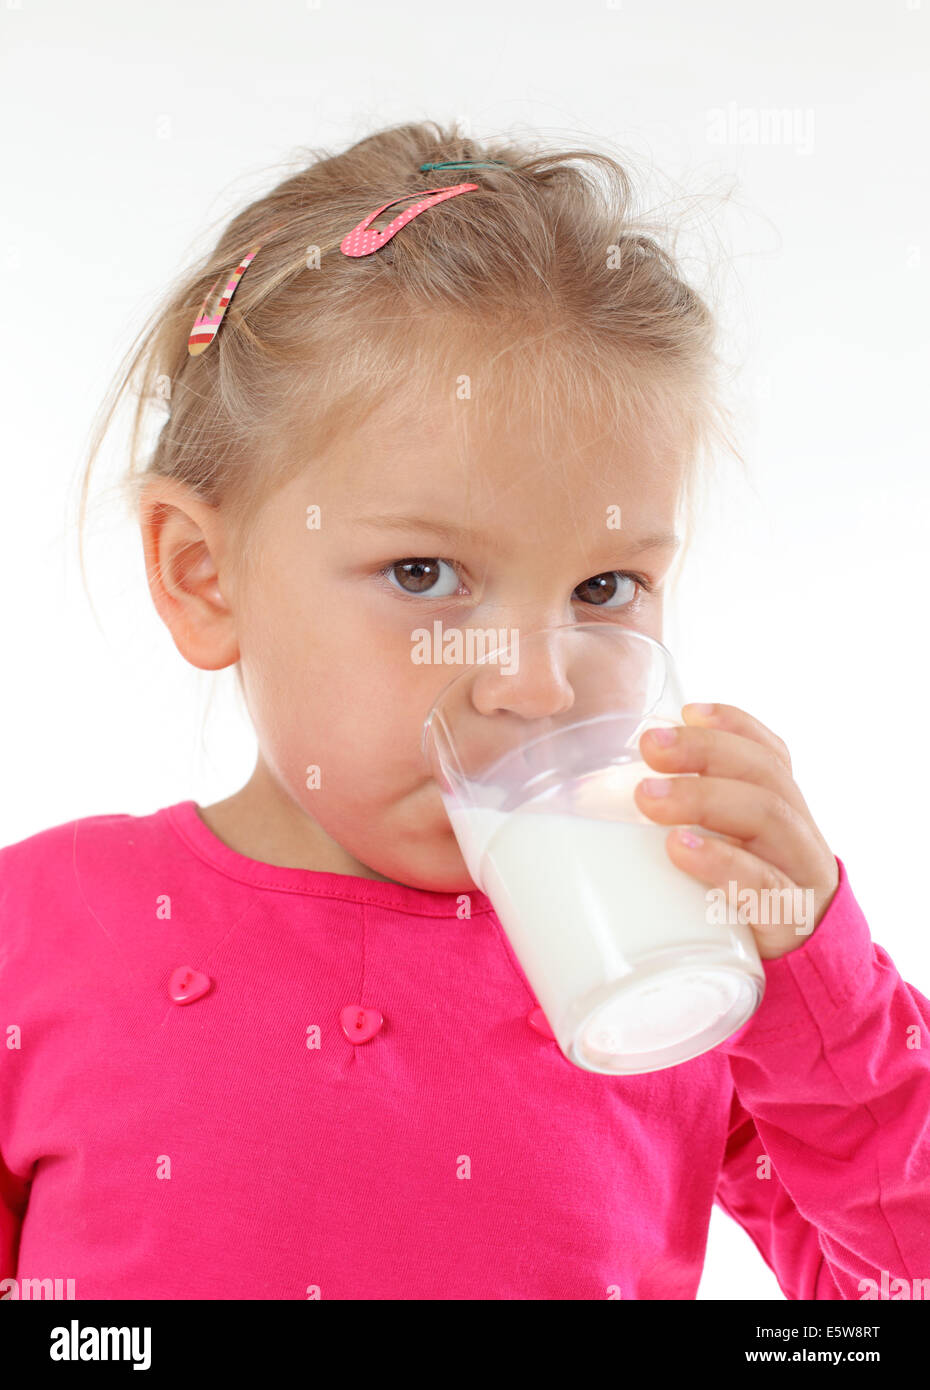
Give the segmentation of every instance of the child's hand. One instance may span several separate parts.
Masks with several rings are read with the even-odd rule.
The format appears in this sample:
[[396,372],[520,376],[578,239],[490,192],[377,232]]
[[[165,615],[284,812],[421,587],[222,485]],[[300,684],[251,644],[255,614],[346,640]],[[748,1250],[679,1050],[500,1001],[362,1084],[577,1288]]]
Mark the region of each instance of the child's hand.
[[[790,755],[783,741],[749,714],[734,706],[685,704],[681,714],[688,727],[644,733],[639,748],[648,765],[664,773],[698,773],[660,781],[668,789],[665,796],[647,795],[649,778],[637,784],[633,795],[640,810],[655,821],[682,827],[671,832],[665,844],[674,864],[700,881],[727,892],[729,881],[736,881],[735,898],[745,888],[754,889],[753,902],[762,904],[762,890],[801,889],[800,893],[781,895],[781,901],[805,901],[805,889],[811,889],[812,914],[765,924],[760,910],[750,919],[761,958],[773,960],[802,946],[823,916],[838,886],[838,862],[818,829],[791,773]],[[723,838],[707,837],[694,847],[681,838],[691,834],[681,823],[691,823],[719,833]],[[658,743],[655,733],[675,735],[668,747]]]

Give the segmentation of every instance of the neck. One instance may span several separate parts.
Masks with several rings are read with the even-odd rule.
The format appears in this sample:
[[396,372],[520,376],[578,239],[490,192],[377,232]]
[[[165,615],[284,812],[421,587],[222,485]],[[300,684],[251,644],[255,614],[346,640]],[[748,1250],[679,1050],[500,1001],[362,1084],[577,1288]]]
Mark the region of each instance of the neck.
[[200,815],[210,830],[230,849],[252,859],[278,867],[288,867],[343,874],[386,882],[392,881],[359,861],[340,846],[300,807],[280,785],[259,753],[254,771],[245,786],[228,798],[199,809]]

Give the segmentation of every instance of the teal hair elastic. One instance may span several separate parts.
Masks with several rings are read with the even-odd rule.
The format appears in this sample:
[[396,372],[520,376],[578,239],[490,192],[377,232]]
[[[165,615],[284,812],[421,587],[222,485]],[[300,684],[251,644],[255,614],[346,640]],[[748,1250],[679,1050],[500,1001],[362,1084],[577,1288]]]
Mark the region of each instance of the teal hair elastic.
[[506,161],[484,161],[462,160],[461,161],[427,162],[419,166],[420,171],[425,172],[437,169],[506,166]]

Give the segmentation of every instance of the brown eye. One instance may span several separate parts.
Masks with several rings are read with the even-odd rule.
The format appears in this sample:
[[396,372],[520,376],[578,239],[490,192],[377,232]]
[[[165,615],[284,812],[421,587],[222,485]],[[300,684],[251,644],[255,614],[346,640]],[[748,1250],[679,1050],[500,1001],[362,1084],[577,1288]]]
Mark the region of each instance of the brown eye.
[[613,571],[592,577],[577,587],[574,593],[583,601],[598,606],[623,607],[630,604],[636,596],[638,585],[634,577]]
[[[418,557],[395,562],[385,570],[390,582],[407,594],[425,594],[430,597],[446,597],[455,594],[459,584],[459,577],[453,568],[447,561],[436,558],[422,558]],[[440,569],[444,566],[450,575],[444,581]]]

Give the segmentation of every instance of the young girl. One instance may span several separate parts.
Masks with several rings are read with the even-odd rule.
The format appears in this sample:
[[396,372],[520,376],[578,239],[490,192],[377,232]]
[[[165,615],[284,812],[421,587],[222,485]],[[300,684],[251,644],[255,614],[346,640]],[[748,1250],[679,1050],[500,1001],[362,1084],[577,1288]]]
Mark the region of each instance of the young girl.
[[[872,940],[842,864],[825,842],[794,780],[785,743],[749,713],[728,704],[686,705],[673,740],[643,739],[648,764],[671,779],[636,790],[641,811],[668,829],[667,852],[680,871],[707,886],[812,890],[814,928],[754,927],[767,978],[763,1003],[747,1024],[714,1050],[658,1072],[610,1077],[571,1065],[539,1022],[537,1003],[488,899],[470,878],[419,745],[425,714],[454,671],[411,660],[411,633],[434,624],[519,630],[603,620],[661,638],[663,592],[703,448],[719,429],[711,313],[634,219],[627,174],[607,156],[484,145],[429,123],[387,129],[294,175],[233,219],[210,257],[171,294],[122,383],[143,369],[137,431],[153,400],[171,411],[142,472],[133,471],[151,597],[182,656],[199,669],[236,668],[260,747],[249,783],[210,807],[187,799],[144,816],[96,815],[51,828],[0,851],[0,1272],[9,1298],[29,1280],[63,1280],[77,1299],[694,1299],[715,1201],[748,1231],[789,1299],[919,1298],[930,1271],[930,1005]],[[622,530],[604,526],[609,506],[621,506]],[[686,823],[717,833],[681,838]]]

